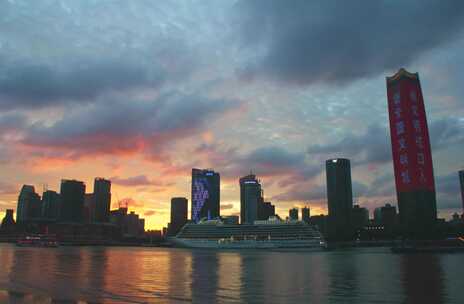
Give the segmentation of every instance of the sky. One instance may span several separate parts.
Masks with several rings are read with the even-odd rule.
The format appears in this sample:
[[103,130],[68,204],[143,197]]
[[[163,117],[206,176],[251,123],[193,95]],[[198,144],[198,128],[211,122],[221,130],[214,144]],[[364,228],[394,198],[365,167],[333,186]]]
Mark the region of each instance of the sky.
[[457,171],[464,168],[464,5],[464,1],[350,1],[348,5],[339,1],[215,0],[167,1],[85,0],[0,0],[0,215],[8,208],[15,208],[21,184],[33,184],[40,195],[44,188],[58,191],[61,179],[77,179],[86,182],[87,192],[92,192],[94,177],[110,178],[112,182],[112,205],[115,209],[121,200],[146,219],[146,229],[160,229],[169,222],[170,197],[185,196],[190,200],[191,168],[211,168],[221,174],[221,215],[239,214],[239,178],[253,171],[261,180],[266,200],[272,201],[280,215],[285,217],[291,207],[310,206],[312,215],[326,213],[325,160],[334,157],[351,158],[354,201],[371,210],[386,203],[396,203],[388,119],[385,77],[393,75],[401,66],[420,75],[431,139],[439,216],[448,219],[453,212],[462,212]]

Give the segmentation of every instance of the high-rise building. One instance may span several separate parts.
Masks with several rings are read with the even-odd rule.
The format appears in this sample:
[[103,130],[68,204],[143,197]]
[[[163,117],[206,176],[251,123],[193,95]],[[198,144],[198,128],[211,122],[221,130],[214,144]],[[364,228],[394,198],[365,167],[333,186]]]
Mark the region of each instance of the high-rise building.
[[368,209],[361,207],[358,205],[354,205],[351,211],[351,217],[350,221],[351,221],[352,228],[356,230],[361,228],[368,224],[369,220],[369,213]]
[[295,221],[299,220],[299,213],[298,215],[299,211],[298,208],[293,208],[289,210],[289,219],[291,220],[295,220]]
[[168,230],[169,235],[176,235],[182,227],[186,224],[187,220],[188,208],[188,202],[187,198],[181,197],[176,197],[171,199],[171,208],[170,221],[169,232]]
[[392,150],[395,179],[401,227],[406,236],[414,238],[429,238],[434,230],[437,215],[435,186],[431,151],[424,102],[421,88],[418,73],[410,73],[401,68],[395,75],[386,78]]
[[351,211],[353,204],[352,187],[350,163],[348,159],[339,158],[337,159],[330,159],[326,161],[327,198],[328,202],[329,217],[328,222],[328,238],[336,240],[349,240],[352,236],[351,225],[350,223]]
[[275,216],[275,206],[270,202],[264,202],[264,198],[262,196],[259,200],[258,205],[258,220],[268,220],[269,218],[270,217]]
[[305,206],[305,207],[302,208],[302,221],[304,221],[306,223],[310,223],[310,208]]
[[463,217],[464,215],[464,170],[462,170],[460,171],[459,172],[460,185],[461,193],[462,203],[463,213]]
[[240,197],[241,205],[240,216],[240,220],[242,224],[246,223],[253,224],[258,218],[258,209],[259,205],[262,200],[262,191],[260,182],[257,180],[255,175],[251,174],[244,177],[240,178],[239,182],[240,186]]
[[191,209],[191,219],[195,222],[197,222],[204,218],[212,219],[220,216],[220,174],[211,170],[205,170],[193,168],[192,171],[191,200],[192,204]]
[[144,219],[140,219],[138,214],[137,213],[136,215],[134,211],[131,211],[130,213],[126,215],[125,222],[125,233],[127,236],[134,237],[141,237],[144,231]]
[[396,207],[391,205],[387,203],[386,205],[375,209],[374,212],[374,222],[377,224],[385,226],[387,228],[391,228],[395,225],[396,221]]
[[34,186],[30,185],[23,185],[18,198],[17,213],[17,222],[19,223],[29,221],[35,218],[40,217],[41,211],[41,200],[39,195],[35,191]]
[[87,223],[94,223],[96,220],[95,214],[96,212],[96,206],[95,197],[94,193],[88,193],[84,194],[84,204],[83,211],[84,209],[83,221]]
[[83,222],[84,205],[85,185],[83,182],[74,180],[62,180],[60,190],[61,200],[60,217],[60,221],[67,222]]
[[111,199],[111,182],[103,178],[95,178],[94,183],[94,192],[93,192],[95,207],[95,222],[109,222],[110,209]]
[[60,196],[56,191],[48,190],[43,193],[42,198],[42,216],[44,219],[55,220],[59,218],[60,202]]

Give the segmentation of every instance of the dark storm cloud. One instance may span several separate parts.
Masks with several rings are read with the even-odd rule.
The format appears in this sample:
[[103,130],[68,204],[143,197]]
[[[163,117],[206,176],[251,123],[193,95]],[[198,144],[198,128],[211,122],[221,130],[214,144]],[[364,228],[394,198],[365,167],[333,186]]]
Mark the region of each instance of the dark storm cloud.
[[292,152],[279,146],[267,146],[258,148],[244,155],[236,155],[236,151],[232,150],[233,155],[229,155],[230,163],[226,170],[226,174],[233,177],[241,176],[247,174],[252,170],[255,175],[262,176],[288,176],[281,181],[280,186],[285,186],[310,179],[320,173],[321,166],[312,164],[306,161],[304,153]]
[[[350,133],[337,142],[324,145],[314,145],[308,148],[308,153],[352,158],[352,165],[377,164],[381,164],[390,162],[392,158],[391,151],[391,145],[388,132],[386,128],[378,125],[370,125],[364,134],[359,134]],[[437,150],[447,148],[453,145],[464,144],[464,123],[457,118],[449,117],[450,118],[441,119],[431,122],[429,129],[432,149]]]
[[333,156],[355,158],[351,161],[355,164],[376,163],[383,163],[391,160],[391,150],[387,132],[385,128],[378,125],[372,125],[367,128],[365,133],[359,135],[351,133],[344,137],[344,138],[337,142],[325,145],[315,145],[308,148],[308,152],[311,154],[317,154],[328,155],[327,159]]
[[362,1],[358,0],[346,2],[334,1],[316,1],[296,0],[291,2],[276,0],[240,0],[237,5],[237,13],[242,29],[243,44],[249,48],[251,54],[248,63],[241,71],[247,77],[262,76],[298,84],[310,84],[319,82],[330,83],[346,83],[360,78],[372,76],[407,65],[425,52],[454,39],[464,26],[464,1]]
[[139,65],[113,61],[115,62],[101,62],[95,63],[87,62],[61,69],[57,66],[45,65],[13,65],[6,67],[0,67],[0,108],[6,109],[23,108],[38,108],[59,103],[77,102],[84,103],[92,102],[97,96],[110,91],[123,91],[141,87],[158,87],[162,82],[164,77],[162,71],[154,69],[149,70]]
[[24,146],[34,149],[43,150],[53,150],[54,155],[59,151],[67,151],[66,156],[76,158],[97,154],[118,153],[122,154],[143,151],[148,154],[158,155],[169,144],[198,132],[205,123],[216,118],[232,108],[237,103],[231,100],[217,100],[195,95],[169,94],[150,102],[144,101],[123,101],[103,102],[91,105],[79,111],[68,113],[61,119],[50,125],[41,121],[24,127],[24,137],[21,142]]
[[273,146],[275,147],[262,147],[255,150],[246,156],[246,160],[251,163],[270,164],[274,166],[284,167],[293,166],[297,166],[301,164],[304,158],[304,155],[296,153],[292,153],[282,148]]

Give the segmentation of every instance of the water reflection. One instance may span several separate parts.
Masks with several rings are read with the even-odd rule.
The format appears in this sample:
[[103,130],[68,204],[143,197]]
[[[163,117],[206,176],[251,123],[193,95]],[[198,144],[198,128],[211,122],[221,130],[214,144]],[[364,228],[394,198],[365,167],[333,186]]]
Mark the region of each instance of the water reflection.
[[405,297],[405,303],[412,304],[434,303],[435,304],[445,303],[444,286],[444,275],[439,256],[428,254],[401,255],[401,269],[402,281]]
[[358,250],[314,253],[306,252],[224,251],[151,248],[122,248],[66,247],[53,249],[39,248],[20,248],[0,244],[0,303],[180,303],[184,302],[203,303],[391,303],[446,303],[459,304],[464,303],[459,276],[464,272],[461,255],[394,255],[386,250]]
[[227,303],[240,303],[240,296],[239,292],[241,284],[242,278],[242,256],[240,252],[234,251],[226,251],[218,253],[218,287],[216,291],[216,295],[219,300],[222,300]]
[[187,251],[180,250],[176,250],[171,253],[173,254],[168,254],[168,288],[167,292],[164,296],[173,301],[189,301],[192,297],[190,286],[190,280],[192,269],[192,255]]
[[218,286],[218,252],[211,250],[196,250],[191,252],[192,256],[191,288],[192,300],[195,303],[210,303],[215,297]]
[[327,255],[329,286],[328,294],[327,295],[330,303],[359,303],[359,281],[358,283],[359,272],[357,260],[360,257],[354,251],[348,250],[350,251],[334,252]]

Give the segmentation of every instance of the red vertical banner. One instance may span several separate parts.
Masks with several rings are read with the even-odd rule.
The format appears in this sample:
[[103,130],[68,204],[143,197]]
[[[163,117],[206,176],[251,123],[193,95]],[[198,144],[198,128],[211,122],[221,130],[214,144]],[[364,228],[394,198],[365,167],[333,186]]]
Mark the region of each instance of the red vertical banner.
[[387,90],[392,148],[396,187],[398,192],[405,192],[419,190],[434,190],[434,185],[433,168],[429,136],[424,104],[418,74],[411,74],[402,69],[398,73],[391,77],[387,77]]

